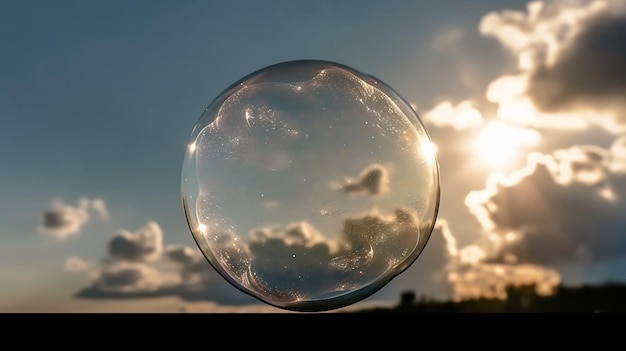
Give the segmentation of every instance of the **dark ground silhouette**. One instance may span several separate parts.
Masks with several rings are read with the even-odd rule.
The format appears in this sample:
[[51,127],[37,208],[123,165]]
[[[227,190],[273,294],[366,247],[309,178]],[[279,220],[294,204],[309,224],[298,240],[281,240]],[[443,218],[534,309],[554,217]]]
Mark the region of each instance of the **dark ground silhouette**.
[[537,295],[534,285],[512,286],[507,289],[507,299],[482,298],[459,301],[438,301],[422,297],[417,299],[415,293],[408,291],[401,294],[399,303],[393,307],[378,307],[354,311],[350,313],[426,313],[430,312],[439,313],[522,313],[526,312],[537,313],[561,313],[565,312],[578,313],[601,313],[626,312],[626,284],[608,283],[603,285],[574,287],[559,286],[552,295],[548,296]]

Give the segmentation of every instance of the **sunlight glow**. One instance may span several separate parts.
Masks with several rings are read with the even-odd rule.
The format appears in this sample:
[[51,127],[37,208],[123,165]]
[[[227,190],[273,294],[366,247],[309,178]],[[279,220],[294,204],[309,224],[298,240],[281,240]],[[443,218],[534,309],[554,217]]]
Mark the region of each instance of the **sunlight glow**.
[[521,149],[525,147],[533,146],[539,143],[540,139],[539,133],[531,129],[512,126],[506,124],[502,122],[495,121],[486,125],[479,135],[476,144],[477,151],[482,159],[490,166],[496,168],[500,168],[506,166],[516,157],[520,156]]
[[199,223],[197,228],[199,232],[204,233],[206,233],[207,229],[208,229],[206,225],[201,223]]
[[434,159],[437,152],[437,145],[434,143],[430,141],[425,140],[420,142],[419,146],[420,150],[421,153],[429,159]]
[[196,143],[194,142],[188,145],[188,150],[190,154],[194,154],[193,153],[196,149]]

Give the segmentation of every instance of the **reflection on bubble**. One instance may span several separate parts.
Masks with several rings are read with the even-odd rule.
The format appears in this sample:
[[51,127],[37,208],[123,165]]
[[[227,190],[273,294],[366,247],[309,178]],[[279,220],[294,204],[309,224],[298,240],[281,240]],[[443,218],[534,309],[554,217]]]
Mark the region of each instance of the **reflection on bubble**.
[[274,306],[293,311],[322,311],[344,307],[370,296],[411,265],[423,250],[433,228],[439,205],[439,172],[433,145],[418,117],[411,107],[389,87],[378,79],[345,66],[329,62],[306,60],[280,63],[252,73],[229,87],[208,106],[193,129],[182,170],[182,195],[185,214],[194,239],[212,266],[229,282],[242,291]]

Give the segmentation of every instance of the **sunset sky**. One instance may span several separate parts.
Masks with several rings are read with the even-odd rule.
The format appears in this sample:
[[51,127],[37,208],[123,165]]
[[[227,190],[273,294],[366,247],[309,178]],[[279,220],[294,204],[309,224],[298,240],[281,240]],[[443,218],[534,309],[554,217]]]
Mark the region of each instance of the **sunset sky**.
[[[209,1],[121,0],[99,1],[1,1],[0,6],[0,166],[0,312],[283,312],[240,292],[220,276],[202,256],[188,228],[181,201],[181,170],[192,128],[211,101],[234,82],[263,67],[290,60],[313,59],[337,62],[379,78],[413,106],[436,146],[441,178],[439,215],[428,244],[416,261],[377,293],[347,308],[396,304],[404,290],[435,299],[503,296],[505,285],[535,283],[539,293],[549,293],[553,287],[626,280],[626,0],[496,1]],[[189,275],[202,284],[187,285]]]

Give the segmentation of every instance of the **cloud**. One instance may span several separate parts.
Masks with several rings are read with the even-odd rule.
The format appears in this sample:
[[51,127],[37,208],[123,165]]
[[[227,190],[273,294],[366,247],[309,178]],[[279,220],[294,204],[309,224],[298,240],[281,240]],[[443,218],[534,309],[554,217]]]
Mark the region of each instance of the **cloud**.
[[155,221],[151,221],[134,233],[124,230],[119,231],[109,242],[108,251],[110,256],[115,259],[120,259],[132,261],[143,261],[154,260],[160,257],[162,246],[162,231],[159,225]]
[[99,214],[100,217],[104,220],[109,220],[109,215],[108,210],[104,201],[105,200],[99,199],[94,199],[91,201],[91,205],[94,211]]
[[438,31],[431,39],[430,43],[430,47],[435,50],[441,52],[446,52],[450,50],[455,50],[459,45],[464,38],[464,30],[457,28],[447,28]]
[[376,209],[344,219],[339,239],[328,239],[308,222],[295,222],[283,227],[277,225],[251,229],[248,242],[241,240],[232,232],[213,232],[208,235],[209,241],[200,243],[201,247],[210,247],[214,255],[207,258],[197,249],[178,245],[162,247],[162,231],[156,222],[151,221],[134,233],[122,230],[112,237],[109,243],[109,255],[101,260],[100,267],[86,265],[81,259],[69,258],[65,264],[70,271],[87,271],[92,283],[77,293],[79,298],[137,298],[175,296],[188,301],[211,300],[226,304],[241,304],[259,301],[236,290],[228,281],[235,281],[251,293],[275,303],[290,303],[304,296],[322,296],[330,291],[349,290],[383,281],[400,267],[405,267],[418,255],[410,248],[422,248],[425,242],[419,235],[427,229],[418,220],[417,213],[411,209],[399,208],[389,214],[382,214]]
[[514,262],[555,266],[565,263],[580,263],[601,262],[624,256],[626,252],[626,238],[623,234],[623,229],[626,225],[626,176],[624,165],[624,139],[620,136],[608,150],[595,146],[575,146],[548,154],[534,153],[529,155],[527,165],[522,169],[507,175],[494,175],[490,177],[485,188],[468,194],[466,204],[488,234],[492,247],[488,255],[493,262]]
[[172,262],[176,263],[178,267],[178,271],[181,276],[183,282],[188,282],[211,281],[216,275],[214,269],[208,265],[206,258],[198,249],[187,246],[174,245],[170,245],[164,249],[164,253],[165,257]]
[[506,298],[506,290],[509,286],[534,285],[537,294],[550,295],[561,281],[559,273],[552,269],[532,264],[515,264],[490,262],[486,260],[487,254],[482,244],[472,244],[459,248],[456,239],[453,235],[448,222],[444,219],[439,219],[432,234],[434,237],[442,236],[445,240],[447,262],[443,270],[449,283],[452,287],[454,300],[461,300],[479,298]]
[[86,261],[77,257],[70,257],[66,259],[64,266],[67,271],[74,272],[80,272],[88,270],[90,268],[90,264]]
[[583,128],[590,124],[600,125],[611,131],[621,131],[626,124],[626,103],[623,98],[626,94],[626,69],[623,63],[626,59],[626,2],[622,0],[571,1],[560,0],[549,2],[535,1],[528,3],[526,11],[505,11],[489,13],[482,18],[479,27],[481,34],[495,38],[516,57],[518,72],[500,77],[491,83],[487,91],[487,98],[499,105],[498,117],[538,127],[561,128]]
[[108,245],[110,254],[101,260],[101,266],[84,265],[82,260],[70,257],[66,261],[66,269],[73,271],[86,271],[91,283],[77,292],[74,296],[84,299],[129,299],[174,296],[189,301],[198,301],[213,300],[224,304],[237,305],[258,303],[258,300],[243,294],[218,275],[197,248],[177,245],[169,245],[164,248],[162,242],[162,231],[158,223],[151,221],[134,233],[122,230],[112,237]]
[[91,200],[85,198],[81,199],[76,207],[65,204],[60,201],[54,201],[50,209],[45,211],[43,217],[43,223],[38,227],[38,232],[50,235],[58,239],[64,239],[70,236],[79,234],[83,227],[90,219],[90,210],[94,210],[104,220],[108,220],[108,214],[104,200],[96,199]]
[[626,32],[626,14],[619,16],[607,12],[592,19],[567,48],[563,49],[554,64],[548,66],[544,64],[533,71],[529,81],[528,93],[535,104],[544,111],[556,111],[574,109],[580,105],[592,105],[599,109],[604,105],[622,101],[626,95]]
[[506,289],[511,286],[521,286],[534,285],[536,293],[542,295],[549,295],[553,293],[555,288],[560,284],[561,280],[559,273],[555,270],[536,265],[526,264],[521,264],[515,265],[482,263],[475,265],[462,265],[458,266],[448,274],[448,279],[452,283],[454,291],[454,300],[461,300],[479,298],[496,298],[503,299],[507,297]]
[[214,254],[215,266],[225,274],[236,280],[238,284],[268,301],[279,304],[289,304],[308,296],[325,296],[328,292],[347,291],[382,281],[400,267],[404,267],[417,256],[410,248],[421,248],[425,242],[419,234],[428,229],[419,223],[417,213],[411,209],[398,208],[391,214],[382,214],[376,209],[344,219],[338,240],[329,239],[310,223],[304,221],[296,222],[283,226],[277,225],[255,228],[250,231],[248,243],[237,240],[235,234],[227,232],[207,234],[215,244],[208,243]]
[[360,175],[357,179],[345,178],[339,185],[331,184],[331,187],[339,189],[346,193],[366,192],[370,195],[380,195],[384,194],[388,191],[389,181],[389,173],[385,167],[379,164],[372,164],[362,171]]
[[[416,210],[408,208],[396,208],[392,214],[383,214],[375,209],[358,216],[350,217],[344,220],[342,232],[342,239],[345,244],[340,247],[350,248],[345,254],[341,254],[331,260],[331,265],[347,270],[356,270],[366,266],[374,274],[381,274],[375,272],[386,272],[391,268],[396,267],[405,261],[410,259],[412,254],[408,249],[418,246],[420,239],[420,232],[425,229],[421,227]],[[371,267],[380,267],[375,270]]]
[[93,285],[90,287],[82,290],[78,295],[80,297],[113,297],[117,298],[130,297],[158,297],[172,295],[180,288],[181,284],[180,276],[174,273],[163,272],[147,264],[131,262],[118,261],[106,265],[102,268],[91,273]]
[[[77,293],[79,298],[109,298],[118,299],[175,296],[188,301],[212,301],[233,305],[260,302],[249,295],[257,296],[273,304],[287,306],[308,298],[321,299],[332,293],[336,294],[375,291],[414,261],[426,243],[425,231],[430,231],[431,221],[421,222],[415,209],[399,207],[384,211],[369,203],[369,209],[348,214],[339,219],[335,233],[323,233],[306,219],[285,224],[272,224],[252,228],[246,236],[236,233],[234,228],[222,230],[207,223],[197,230],[204,233],[198,236],[198,245],[207,253],[206,258],[199,249],[176,245],[163,246],[163,233],[157,222],[149,221],[136,231],[120,230],[108,242],[107,256],[100,260],[100,266],[85,267],[92,283]],[[346,196],[354,192],[364,192],[371,195],[379,195],[388,191],[389,181],[387,168],[374,163],[363,170],[355,182],[351,180],[339,196]],[[74,259],[67,259],[75,268],[79,262]],[[250,295],[242,294],[235,286],[247,291]]]
[[613,142],[610,148],[610,161],[609,168],[611,172],[620,174],[622,173],[626,173],[626,136],[620,136]]
[[[592,145],[580,145],[544,153],[531,153],[524,168],[508,174],[492,174],[483,189],[470,192],[465,199],[466,206],[479,222],[481,233],[471,244],[459,246],[457,239],[471,237],[474,233],[461,233],[454,235],[446,220],[440,217],[431,237],[445,239],[446,257],[443,273],[457,299],[480,297],[505,297],[507,285],[536,284],[537,293],[549,294],[561,281],[562,270],[570,264],[605,263],[626,254],[626,237],[619,233],[626,224],[623,214],[626,210],[626,136],[620,136],[607,149]],[[498,121],[486,123],[480,111],[468,100],[440,102],[422,115],[426,123],[436,127],[450,127],[457,131],[465,131],[479,126],[477,148],[484,144],[484,150],[496,150],[506,144],[516,144],[516,148],[538,146],[541,136],[547,136],[548,129],[563,130],[581,130],[593,125],[602,127],[614,135],[619,135],[626,125],[626,73],[624,63],[626,59],[626,2],[621,0],[593,1],[558,1],[530,1],[525,11],[509,10],[489,13],[482,18],[479,28],[482,35],[493,38],[500,42],[517,61],[516,70],[500,76],[489,85],[485,93],[488,100],[496,104]],[[511,126],[523,133],[503,133],[494,126]],[[456,145],[448,143],[439,155],[445,155]],[[447,160],[440,158],[443,168]],[[457,37],[449,34],[450,42]]]
[[[415,209],[401,207],[380,209],[372,203],[361,202],[354,206],[364,206],[367,210],[351,207],[349,212],[342,212],[342,218],[333,217],[336,222],[314,222],[306,219],[283,223],[262,224],[246,233],[237,233],[233,227],[225,230],[210,222],[200,224],[197,229],[198,244],[205,250],[208,259],[221,274],[241,288],[273,304],[287,306],[304,301],[328,298],[331,294],[353,296],[359,291],[375,291],[416,258],[426,242],[423,232],[431,230],[432,221],[420,221]],[[357,179],[346,179],[333,188],[341,191],[335,195],[349,197],[354,193],[363,193],[375,196],[386,193],[390,185],[387,167],[372,163],[363,169]],[[325,233],[315,226],[322,223]],[[327,216],[325,209],[320,214]]]
[[[336,251],[336,244],[329,240],[308,222],[295,222],[284,227],[276,226],[252,229],[250,233],[249,251],[250,257],[248,269],[254,273],[252,277],[246,277],[249,283],[247,287],[268,299],[279,302],[292,300],[304,292],[318,293],[329,288],[327,284],[333,281],[333,273],[329,268],[329,263],[333,256],[331,252]],[[299,282],[297,287],[292,286],[295,281]]]
[[483,121],[483,118],[479,110],[474,107],[471,101],[467,100],[464,100],[455,105],[448,101],[441,102],[429,110],[423,113],[423,115],[425,122],[430,123],[438,127],[450,126],[457,130],[462,130],[482,125]]
[[185,266],[190,265],[199,260],[203,258],[202,257],[198,250],[192,248],[187,246],[178,246],[174,245],[166,247],[165,253],[166,257],[173,261]]

